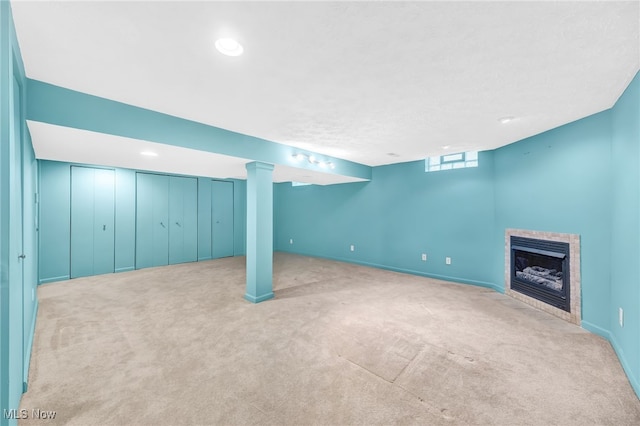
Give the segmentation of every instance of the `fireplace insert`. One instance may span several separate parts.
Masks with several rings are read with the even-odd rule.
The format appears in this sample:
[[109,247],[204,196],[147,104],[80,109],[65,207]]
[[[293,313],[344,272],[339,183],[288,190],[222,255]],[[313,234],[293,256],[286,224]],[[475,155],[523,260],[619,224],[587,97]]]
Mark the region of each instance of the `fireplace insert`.
[[568,243],[511,236],[511,289],[549,304],[570,313],[569,247]]

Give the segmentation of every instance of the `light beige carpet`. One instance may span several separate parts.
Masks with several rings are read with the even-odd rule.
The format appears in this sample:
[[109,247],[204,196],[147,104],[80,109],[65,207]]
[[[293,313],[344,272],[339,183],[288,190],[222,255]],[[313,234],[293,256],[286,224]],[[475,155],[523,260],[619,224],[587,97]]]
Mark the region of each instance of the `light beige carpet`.
[[610,345],[601,338],[491,290],[308,257],[276,254],[274,265],[275,299],[254,305],[244,300],[244,258],[230,258],[79,279],[39,287],[40,302],[28,391],[23,397],[21,408],[57,411],[54,421],[24,420],[20,424],[114,425],[245,424],[299,425],[306,424],[369,424],[640,425],[640,405]]

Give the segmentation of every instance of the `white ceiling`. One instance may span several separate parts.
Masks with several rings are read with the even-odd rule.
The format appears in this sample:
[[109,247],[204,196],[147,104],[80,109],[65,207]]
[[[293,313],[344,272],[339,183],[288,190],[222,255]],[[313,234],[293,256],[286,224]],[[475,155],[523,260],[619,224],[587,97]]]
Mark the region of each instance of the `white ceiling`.
[[[13,15],[28,77],[57,85],[289,145],[373,166],[415,160],[443,152],[443,146],[449,146],[449,152],[499,147],[611,107],[640,67],[640,2],[331,2],[44,2],[12,1]],[[223,56],[214,49],[214,41],[221,36],[235,36],[244,46],[244,55],[234,58]],[[209,154],[208,159],[228,165],[230,176],[237,175],[247,161]],[[56,126],[40,126],[34,139],[37,155],[44,159],[38,140],[55,140]],[[46,152],[75,158],[83,144],[67,144]],[[110,143],[100,136],[83,135],[95,143]],[[504,116],[517,117],[505,125],[497,120]]]

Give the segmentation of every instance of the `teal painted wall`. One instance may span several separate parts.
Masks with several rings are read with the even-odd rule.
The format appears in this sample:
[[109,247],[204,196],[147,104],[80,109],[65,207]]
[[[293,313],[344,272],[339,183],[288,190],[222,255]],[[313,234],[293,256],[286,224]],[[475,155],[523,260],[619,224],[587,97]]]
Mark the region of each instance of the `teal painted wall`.
[[[610,322],[611,340],[628,374],[632,379],[636,390],[640,395],[640,165],[640,74],[637,74],[612,110],[612,197],[611,212],[611,302],[608,314]],[[624,325],[620,326],[618,320],[618,308],[624,308]]]
[[5,410],[18,408],[21,395],[27,385],[28,369],[37,309],[37,299],[34,291],[35,285],[37,258],[37,218],[35,205],[37,186],[37,174],[31,141],[25,121],[26,111],[26,81],[24,69],[12,19],[10,3],[5,0],[0,0],[0,425],[15,425],[17,421],[4,415]]
[[[610,296],[609,276],[610,270],[611,175],[610,111],[606,111],[495,150],[496,231],[503,239],[505,228],[512,228],[580,234],[581,238],[581,260],[582,320],[606,329],[610,326],[608,309]],[[496,271],[496,280],[500,279],[503,273],[502,269]]]
[[[42,160],[39,162],[40,172],[40,255],[39,284],[69,279],[70,275],[70,258],[71,176],[70,172],[72,164],[68,163]],[[136,171],[116,168],[115,209],[115,271],[120,272],[135,269],[136,220]],[[244,226],[246,219],[245,202],[246,192],[244,180],[234,180],[234,255],[244,255]],[[210,178],[198,178],[198,225],[211,220]],[[204,250],[198,253],[198,260],[211,259],[211,230],[210,225],[198,229],[198,248]]]
[[[343,260],[434,277],[492,287],[499,290],[500,286],[495,281],[494,267],[498,258],[504,256],[487,249],[492,243],[494,234],[493,152],[481,152],[479,167],[425,174],[424,161],[374,167],[371,182],[323,186],[304,186],[292,187],[290,183],[277,184],[275,192],[275,248],[279,250]],[[451,266],[444,263],[447,256],[452,258]],[[427,253],[427,262],[421,260],[421,253]],[[355,251],[349,251],[353,243]]]

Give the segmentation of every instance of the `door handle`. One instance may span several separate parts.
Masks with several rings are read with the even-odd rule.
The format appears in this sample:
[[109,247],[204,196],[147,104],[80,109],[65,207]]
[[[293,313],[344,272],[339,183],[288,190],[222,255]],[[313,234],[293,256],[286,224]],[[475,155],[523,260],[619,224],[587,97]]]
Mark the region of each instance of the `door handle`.
[[164,224],[162,223],[164,222],[160,222],[160,225],[164,228],[166,228]]
[[25,259],[26,257],[26,255],[24,254],[22,254],[17,257],[20,259]]
[[103,231],[107,230],[106,229],[106,225],[103,225]]
[[180,223],[176,221],[177,222],[175,222],[177,226],[181,227]]

